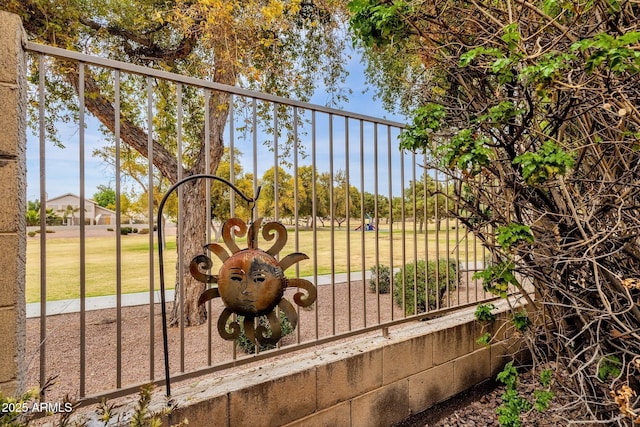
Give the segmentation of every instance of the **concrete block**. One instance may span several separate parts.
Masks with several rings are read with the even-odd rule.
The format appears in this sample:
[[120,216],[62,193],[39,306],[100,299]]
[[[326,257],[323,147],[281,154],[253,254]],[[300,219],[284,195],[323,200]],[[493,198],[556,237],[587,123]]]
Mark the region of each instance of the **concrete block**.
[[0,233],[17,233],[25,220],[24,218],[23,207],[25,203],[24,199],[19,199],[22,195],[19,189],[18,163],[14,161],[6,161],[0,160],[0,181],[3,185],[0,185],[0,199],[2,203],[0,207]]
[[415,375],[409,378],[409,401],[411,413],[418,413],[432,407],[438,403],[442,402],[455,395],[456,391],[454,387],[454,362],[451,361]]
[[17,330],[17,316],[14,309],[0,308],[0,337],[2,337],[2,344],[0,347],[0,383],[3,383],[16,380],[18,371],[17,368],[18,343]]
[[0,152],[13,155],[17,154],[17,145],[21,135],[19,128],[24,125],[24,120],[21,116],[22,111],[18,110],[17,106],[21,103],[20,96],[21,94],[17,85],[13,86],[4,86],[0,85],[0,97],[3,101],[0,104],[0,125],[3,131],[0,137]]
[[391,344],[384,347],[383,352],[383,383],[388,384],[406,378],[417,373],[431,368],[433,364],[433,340],[431,335],[418,336],[401,342]]
[[317,389],[318,409],[323,409],[365,393],[382,386],[382,378],[383,354],[382,348],[364,353],[355,355],[325,365],[317,366]]
[[228,396],[223,394],[223,396],[213,397],[197,402],[191,402],[185,403],[189,406],[180,406],[172,413],[172,423],[179,423],[187,418],[189,426],[210,426],[229,427]]
[[0,382],[0,393],[4,396],[12,396],[17,393],[16,392],[18,389],[18,382],[16,381],[9,381],[7,382]]
[[2,11],[0,14],[0,31],[3,35],[0,39],[0,82],[9,83],[16,83],[18,72],[22,67],[18,61],[18,49],[21,49],[26,37],[19,16],[14,14]]
[[20,255],[20,237],[16,234],[0,235],[0,248],[2,248],[2,256],[0,256],[0,270],[3,274],[0,274],[0,308],[5,307],[14,307],[18,302],[18,294],[17,283],[19,267],[24,268],[23,261],[24,254]]
[[231,426],[248,426],[257,427],[262,426],[267,427],[285,424],[306,416],[316,411],[316,373],[314,369],[292,373],[291,375],[274,379],[267,382],[251,386],[240,390],[232,391],[229,396],[230,402],[229,420]]
[[454,387],[457,393],[464,391],[490,378],[491,378],[491,355],[490,348],[484,348],[454,360]]
[[433,334],[433,364],[438,365],[444,363],[471,352],[477,338],[475,335],[475,320],[449,328],[438,331]]
[[387,427],[407,418],[410,414],[409,401],[409,380],[403,380],[382,387],[352,400],[351,411],[351,427]]
[[326,427],[349,426],[351,422],[350,420],[351,406],[350,402],[343,402],[343,403],[336,405],[308,416],[292,423],[286,425],[285,427]]

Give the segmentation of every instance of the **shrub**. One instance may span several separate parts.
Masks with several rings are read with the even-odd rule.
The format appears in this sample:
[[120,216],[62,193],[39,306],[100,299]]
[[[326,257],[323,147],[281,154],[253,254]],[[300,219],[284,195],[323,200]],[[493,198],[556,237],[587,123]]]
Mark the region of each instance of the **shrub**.
[[[237,341],[238,348],[242,350],[244,353],[251,354],[255,353],[255,343],[249,340],[245,334],[243,329]],[[280,310],[280,321],[282,332],[282,337],[291,334],[294,330],[294,329],[284,312]],[[260,352],[275,348],[277,346],[270,344],[260,344],[259,349]],[[269,328],[269,322],[265,316],[259,316],[259,324],[265,327]],[[237,316],[237,321],[241,326],[244,320],[243,316]]]
[[[427,263],[423,260],[407,264],[394,275],[394,299],[397,304],[402,307],[404,301],[405,314],[410,315],[422,313],[442,306],[447,290],[452,291],[456,289],[458,266],[458,261],[441,259],[437,263],[431,260]],[[438,275],[436,284],[436,271]],[[417,311],[415,306],[417,299]],[[417,278],[417,283],[413,282]],[[417,294],[413,290],[417,290]]]
[[390,267],[383,265],[373,266],[370,270],[371,272],[371,276],[368,282],[370,291],[375,293],[377,288],[379,294],[385,294],[390,292],[391,282],[391,271]]
[[149,228],[143,228],[138,231],[138,234],[144,235],[149,234],[150,231]]
[[29,237],[34,237],[37,233],[34,231],[30,231],[27,233]]
[[106,230],[111,232],[115,230],[112,228],[106,228],[108,229]]

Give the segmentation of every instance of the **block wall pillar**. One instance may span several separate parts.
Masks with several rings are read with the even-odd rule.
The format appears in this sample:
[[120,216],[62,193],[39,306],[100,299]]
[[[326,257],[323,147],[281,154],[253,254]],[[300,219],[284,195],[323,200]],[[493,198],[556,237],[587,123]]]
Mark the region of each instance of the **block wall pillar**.
[[26,110],[27,106],[25,45],[26,39],[20,18],[14,14],[0,11],[0,249],[0,335],[2,342],[0,346],[0,390],[5,396],[23,391],[25,375],[25,331],[26,325],[25,310],[26,212]]

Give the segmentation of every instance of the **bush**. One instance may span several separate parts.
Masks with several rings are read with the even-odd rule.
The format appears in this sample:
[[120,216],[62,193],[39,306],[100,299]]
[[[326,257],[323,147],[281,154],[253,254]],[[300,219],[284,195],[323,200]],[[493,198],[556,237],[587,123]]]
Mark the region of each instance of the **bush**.
[[[251,354],[255,353],[255,343],[249,340],[245,334],[244,329],[236,340],[238,348],[247,354]],[[284,312],[280,310],[280,321],[282,332],[282,337],[291,334],[294,330],[294,329]],[[276,346],[271,344],[260,344],[259,349],[260,352],[276,348]],[[259,316],[259,324],[268,328],[270,326],[266,316]],[[237,316],[237,322],[243,326],[244,316]]]
[[37,233],[34,231],[30,231],[27,233],[29,237],[33,237],[36,236]]
[[376,286],[379,294],[385,294],[390,292],[391,282],[391,271],[390,267],[383,265],[374,266],[370,269],[371,273],[371,277],[368,282],[370,291],[376,293]]
[[[399,271],[394,276],[394,300],[401,308],[405,303],[405,315],[411,315],[427,312],[427,308],[431,310],[442,307],[447,290],[452,291],[456,289],[458,266],[458,262],[454,260],[449,260],[439,259],[436,270],[436,262],[420,260],[416,263],[408,263]],[[438,272],[438,281],[436,284],[436,272]],[[403,296],[403,276],[404,278],[404,299]],[[417,285],[413,282],[417,277]],[[417,312],[415,305],[417,299]],[[425,283],[428,291],[425,290]],[[417,297],[414,291],[417,290]]]
[[106,228],[108,229],[106,230],[111,232],[115,230],[112,228]]
[[143,228],[138,231],[138,234],[144,235],[149,234],[150,231],[149,228]]

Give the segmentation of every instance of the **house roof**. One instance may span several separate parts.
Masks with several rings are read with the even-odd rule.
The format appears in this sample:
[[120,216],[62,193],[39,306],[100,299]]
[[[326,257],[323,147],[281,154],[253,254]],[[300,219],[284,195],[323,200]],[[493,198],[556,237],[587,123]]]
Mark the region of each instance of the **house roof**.
[[[68,197],[72,197],[76,199],[78,199],[78,204],[80,199],[81,198],[77,195],[72,193],[67,193],[51,198],[49,198],[46,202],[46,204],[54,203],[57,200],[62,199]],[[114,211],[98,205],[98,203],[91,199],[85,198],[85,202],[88,203],[95,205],[95,207],[108,212],[115,214],[116,212]]]

